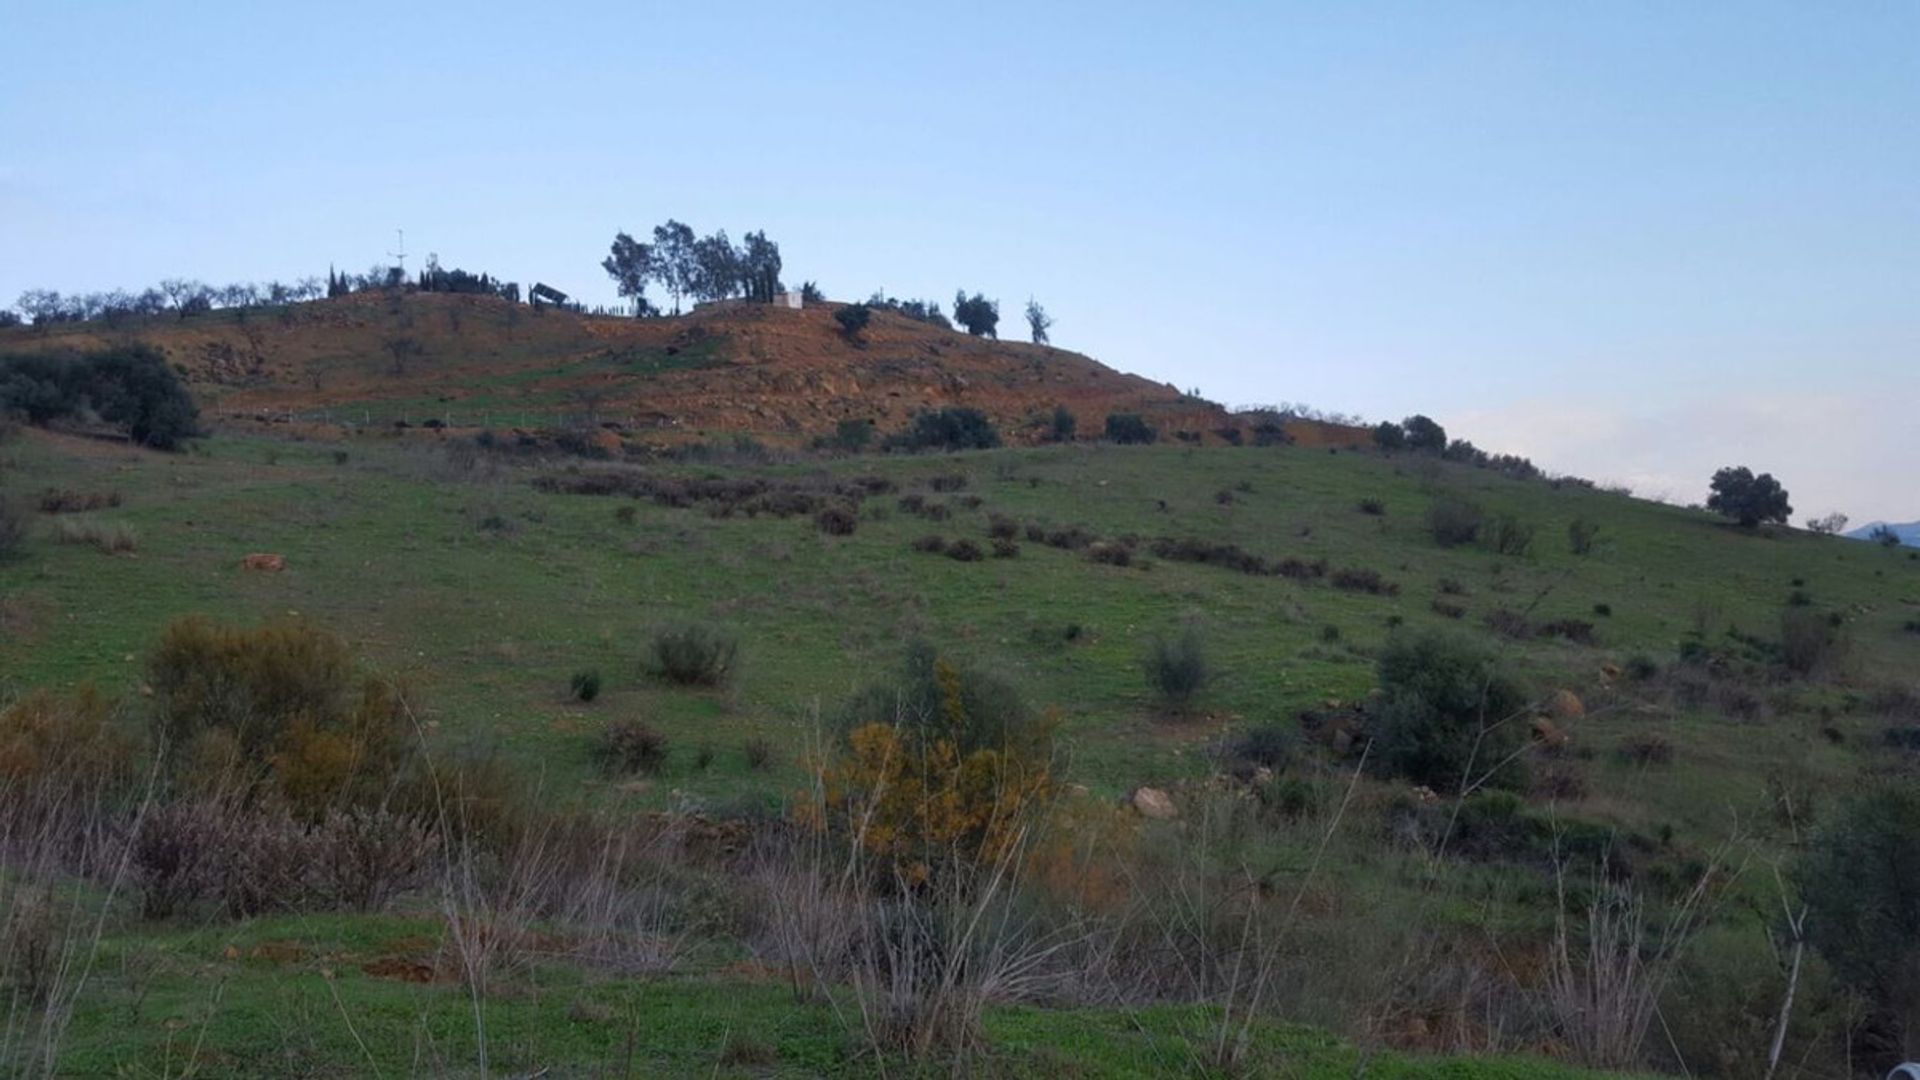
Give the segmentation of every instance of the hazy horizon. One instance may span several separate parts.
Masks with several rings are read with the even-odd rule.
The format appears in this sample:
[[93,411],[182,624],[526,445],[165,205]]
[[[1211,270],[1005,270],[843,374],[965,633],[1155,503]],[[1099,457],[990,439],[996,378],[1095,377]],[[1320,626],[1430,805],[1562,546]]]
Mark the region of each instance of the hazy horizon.
[[1684,503],[1701,499],[1713,468],[1740,463],[1782,478],[1800,520],[1839,509],[1855,521],[1920,519],[1913,425],[1920,323],[1920,7],[1560,8],[1224,7],[1174,13],[1122,7],[943,11],[731,5],[722,13],[587,5],[562,14],[482,4],[461,14],[345,5],[321,13],[209,4],[182,11],[29,3],[9,8],[10,65],[0,73],[0,305],[32,286],[78,293],[190,276],[210,281],[288,279],[382,262],[403,227],[411,254],[611,303],[614,288],[597,267],[613,234],[677,217],[701,231],[765,229],[781,246],[790,283],[813,279],[834,299],[888,293],[949,303],[957,286],[1001,300],[1005,336],[1023,336],[1018,310],[1031,294],[1056,316],[1055,344],[1229,404],[1292,401],[1383,420],[1423,411],[1481,447]]

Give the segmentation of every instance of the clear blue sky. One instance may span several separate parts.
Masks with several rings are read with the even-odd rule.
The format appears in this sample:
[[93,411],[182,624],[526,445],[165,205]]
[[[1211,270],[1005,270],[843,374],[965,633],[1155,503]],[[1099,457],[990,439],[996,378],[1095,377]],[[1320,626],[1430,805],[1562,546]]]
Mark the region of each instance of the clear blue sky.
[[262,280],[368,267],[405,227],[409,250],[522,281],[545,280],[593,301],[613,296],[597,265],[613,233],[676,217],[703,231],[765,229],[781,244],[791,280],[814,279],[834,298],[886,290],[948,302],[959,285],[1000,298],[1005,328],[1031,293],[1057,316],[1056,343],[1229,403],[1299,401],[1376,418],[1425,411],[1484,446],[1684,501],[1700,498],[1712,467],[1738,461],[1781,475],[1801,512],[1920,519],[1920,52],[1920,3],[1884,3],[1034,4],[176,5],[0,0],[0,303],[33,285],[72,291],[146,284],[165,276]]

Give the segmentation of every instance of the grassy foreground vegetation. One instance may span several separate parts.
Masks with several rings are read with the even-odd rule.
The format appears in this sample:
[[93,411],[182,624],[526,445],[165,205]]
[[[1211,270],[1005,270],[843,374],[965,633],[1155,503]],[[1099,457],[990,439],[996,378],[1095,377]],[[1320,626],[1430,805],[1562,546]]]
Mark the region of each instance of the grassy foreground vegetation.
[[[1797,991],[1776,1076],[1836,1077],[1899,1046],[1899,1008],[1795,943],[1793,870],[1862,782],[1905,775],[1920,709],[1911,684],[1920,565],[1900,550],[1723,523],[1704,514],[1402,454],[1100,445],[920,455],[785,457],[748,446],[635,465],[488,452],[453,436],[301,442],[219,435],[175,456],[34,432],[0,446],[20,540],[0,556],[0,704],[7,704],[9,1056],[22,1063],[51,1048],[61,1073],[431,1072],[854,1074],[964,1062],[1013,1075],[1207,1073],[1410,1076],[1573,1076],[1590,1067],[1761,1076],[1788,985]],[[248,852],[251,892],[163,872],[155,843]],[[88,822],[131,823],[135,857],[104,827],[75,853],[44,841]],[[216,821],[239,814],[253,839],[210,844]],[[250,554],[280,555],[284,570],[243,570]]]
[[[274,917],[222,929],[150,931],[101,943],[99,984],[75,1019],[61,1069],[71,1075],[208,1075],[469,1074],[473,1068],[474,1006],[461,987],[370,976],[360,968],[432,937],[437,925],[424,919]],[[785,987],[724,976],[638,981],[592,980],[558,966],[539,975],[538,991],[488,999],[482,1020],[494,1046],[493,1069],[510,1076],[564,1063],[567,1074],[617,1076],[678,1075],[763,1076],[868,1075],[873,1065],[848,1053],[844,1030],[829,1005],[797,1003]],[[995,1073],[1010,1076],[1143,1076],[1193,1072],[1194,1034],[1208,1030],[1217,1017],[1205,1007],[1158,1007],[1129,1011],[1005,1006],[986,1013],[986,1036],[996,1048]],[[1311,1029],[1274,1024],[1261,1027],[1250,1060],[1304,1078],[1351,1077],[1360,1054],[1355,1048]],[[1369,1062],[1368,1075],[1408,1080],[1470,1076],[1486,1080],[1580,1078],[1581,1070],[1516,1059],[1450,1063],[1381,1052]]]

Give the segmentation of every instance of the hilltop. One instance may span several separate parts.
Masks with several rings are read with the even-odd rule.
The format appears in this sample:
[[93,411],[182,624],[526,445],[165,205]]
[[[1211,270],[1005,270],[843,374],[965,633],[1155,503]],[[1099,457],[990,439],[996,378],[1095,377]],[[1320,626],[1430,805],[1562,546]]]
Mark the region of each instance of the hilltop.
[[[387,426],[433,422],[450,427],[533,428],[588,426],[644,442],[670,442],[726,431],[791,444],[833,433],[840,420],[871,420],[882,434],[900,429],[920,410],[961,405],[984,411],[1010,443],[1035,443],[1056,406],[1076,413],[1082,438],[1096,436],[1109,413],[1138,413],[1166,437],[1208,443],[1237,440],[1250,432],[1249,422],[1213,404],[1066,350],[965,334],[880,309],[854,341],[839,332],[831,302],[799,310],[735,301],[703,306],[683,316],[639,319],[588,315],[550,306],[537,308],[490,296],[370,290],[332,299],[282,306],[88,322],[0,331],[0,351],[87,349],[122,341],[143,341],[164,351],[215,425],[266,421]],[[1289,435],[1313,444],[1363,443],[1366,432],[1307,422],[1290,426]]]

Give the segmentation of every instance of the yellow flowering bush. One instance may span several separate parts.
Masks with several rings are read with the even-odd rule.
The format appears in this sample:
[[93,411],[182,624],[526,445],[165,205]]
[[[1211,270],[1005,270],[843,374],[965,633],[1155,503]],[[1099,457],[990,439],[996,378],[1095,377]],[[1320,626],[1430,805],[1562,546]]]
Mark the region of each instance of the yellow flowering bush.
[[1050,749],[1051,717],[1025,720],[1043,729],[982,746],[969,734],[1004,720],[971,715],[960,669],[938,660],[931,668],[939,702],[933,715],[916,722],[865,722],[849,730],[839,755],[818,765],[819,797],[802,803],[800,817],[815,828],[845,830],[864,855],[878,860],[908,886],[919,886],[946,869],[961,871],[994,866],[1015,855],[1024,837],[1046,810],[1057,791],[1051,752],[1035,753],[1036,748]]

